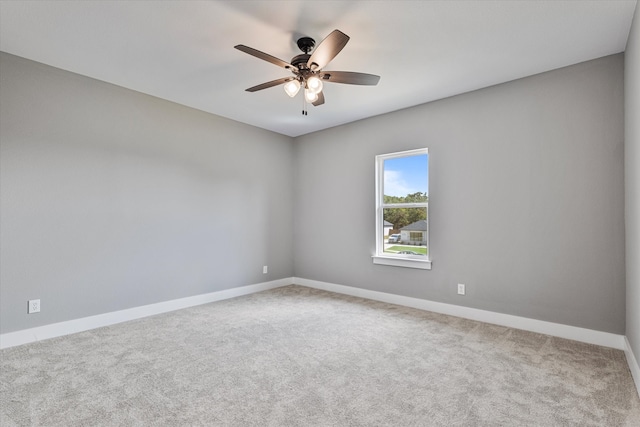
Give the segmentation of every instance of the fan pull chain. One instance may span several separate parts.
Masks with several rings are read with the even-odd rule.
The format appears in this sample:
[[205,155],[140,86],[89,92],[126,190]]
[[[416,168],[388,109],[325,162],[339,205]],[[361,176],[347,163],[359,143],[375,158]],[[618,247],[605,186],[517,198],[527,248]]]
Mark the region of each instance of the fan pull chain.
[[306,99],[304,95],[303,94],[302,101],[303,99],[303,104],[302,115],[307,116],[308,114],[306,103]]

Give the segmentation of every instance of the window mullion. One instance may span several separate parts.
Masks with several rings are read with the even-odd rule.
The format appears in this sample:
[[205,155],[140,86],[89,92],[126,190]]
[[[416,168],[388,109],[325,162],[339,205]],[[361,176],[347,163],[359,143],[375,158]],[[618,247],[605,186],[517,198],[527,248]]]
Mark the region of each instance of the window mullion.
[[392,204],[381,204],[382,209],[387,208],[424,208],[428,207],[428,202],[422,202],[420,203],[406,203],[396,204],[398,203]]

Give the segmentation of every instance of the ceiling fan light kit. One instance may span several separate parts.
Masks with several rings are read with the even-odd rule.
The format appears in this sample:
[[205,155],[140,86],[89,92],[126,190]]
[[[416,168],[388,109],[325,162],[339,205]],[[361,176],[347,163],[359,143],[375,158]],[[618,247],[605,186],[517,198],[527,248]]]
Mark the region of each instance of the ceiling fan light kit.
[[[380,77],[376,75],[355,72],[337,71],[323,71],[324,67],[341,51],[349,40],[349,36],[336,29],[319,44],[312,54],[308,54],[315,48],[315,40],[309,37],[301,37],[296,43],[303,53],[296,56],[289,62],[285,61],[244,45],[236,45],[235,48],[246,53],[291,71],[294,76],[278,79],[245,89],[249,92],[254,92],[282,84],[286,93],[289,97],[295,97],[302,87],[304,87],[304,101],[316,106],[324,104],[323,82],[327,82],[360,85],[377,85]],[[307,115],[306,107],[303,107],[302,115]]]

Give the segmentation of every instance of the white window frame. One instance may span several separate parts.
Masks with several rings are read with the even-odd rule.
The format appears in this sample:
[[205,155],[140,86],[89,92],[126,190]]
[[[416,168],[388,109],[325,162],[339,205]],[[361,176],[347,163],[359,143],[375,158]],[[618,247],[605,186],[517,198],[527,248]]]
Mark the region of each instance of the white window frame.
[[[376,242],[375,249],[375,253],[372,257],[374,264],[423,269],[431,270],[431,248],[429,242],[429,202],[421,203],[384,204],[384,161],[389,159],[421,155],[428,155],[428,148],[422,148],[400,152],[378,155],[376,156],[375,161],[376,212],[375,231],[375,236]],[[383,216],[385,208],[427,208],[427,256],[422,256],[399,254],[390,254],[384,252],[384,220]]]

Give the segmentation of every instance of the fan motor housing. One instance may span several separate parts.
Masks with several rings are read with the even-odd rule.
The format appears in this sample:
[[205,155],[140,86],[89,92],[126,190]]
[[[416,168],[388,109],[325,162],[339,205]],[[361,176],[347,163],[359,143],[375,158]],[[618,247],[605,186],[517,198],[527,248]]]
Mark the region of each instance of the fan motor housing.
[[291,64],[300,69],[308,68],[307,63],[311,55],[307,54],[301,54],[296,56],[291,60]]

